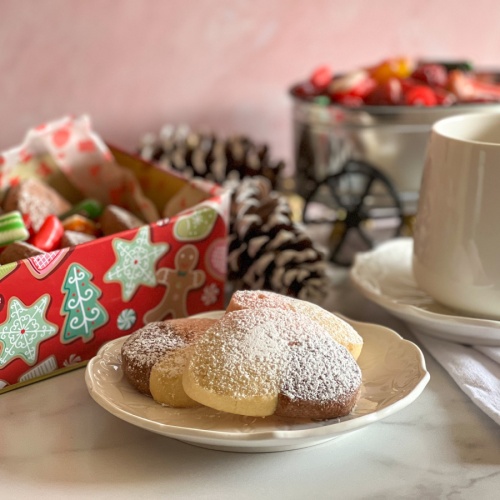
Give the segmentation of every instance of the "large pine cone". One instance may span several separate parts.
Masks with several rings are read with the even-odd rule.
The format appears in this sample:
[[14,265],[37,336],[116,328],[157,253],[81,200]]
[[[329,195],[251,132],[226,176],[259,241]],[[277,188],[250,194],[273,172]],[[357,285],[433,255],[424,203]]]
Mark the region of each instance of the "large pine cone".
[[257,146],[248,139],[240,136],[225,140],[218,139],[215,135],[195,133],[186,127],[164,126],[159,136],[149,135],[143,139],[139,154],[144,158],[181,172],[188,177],[202,177],[215,181],[232,191],[228,269],[228,279],[240,288],[255,289],[265,289],[311,301],[320,301],[326,293],[326,262],[324,254],[317,248],[301,226],[293,222],[290,206],[285,197],[276,190],[284,164],[280,162],[271,163],[267,146]]
[[270,182],[262,177],[253,177],[233,184],[233,195],[231,209],[231,222],[228,267],[228,279],[239,282],[240,288],[257,289],[265,289],[307,300],[318,301],[325,296],[327,284],[325,256],[315,246],[302,227],[292,221],[290,206],[284,196],[272,190]]

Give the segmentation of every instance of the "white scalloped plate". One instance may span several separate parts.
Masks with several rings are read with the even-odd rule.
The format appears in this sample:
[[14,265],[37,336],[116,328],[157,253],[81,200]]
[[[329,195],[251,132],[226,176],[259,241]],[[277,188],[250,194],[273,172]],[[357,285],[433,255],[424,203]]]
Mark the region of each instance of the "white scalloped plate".
[[350,274],[353,282],[363,295],[406,322],[420,333],[459,343],[479,345],[500,346],[500,321],[468,317],[439,304],[417,286],[412,273],[412,262],[413,242],[412,238],[398,238],[384,243],[373,250],[356,255]]
[[[186,409],[178,409],[161,406],[148,397],[136,391],[122,375],[120,349],[126,337],[112,341],[101,348],[98,353],[88,364],[85,377],[89,393],[96,402],[112,414],[130,423],[147,430],[194,445],[213,449],[238,452],[268,452],[288,450],[311,446],[336,438],[387,417],[406,407],[420,395],[430,378],[421,351],[415,344],[403,339],[393,331],[381,326],[348,320],[364,339],[363,351],[358,361],[363,373],[363,382],[360,400],[350,415],[339,419],[324,421],[294,420],[275,417],[259,418],[238,416],[203,407]],[[221,311],[198,316],[221,317]]]

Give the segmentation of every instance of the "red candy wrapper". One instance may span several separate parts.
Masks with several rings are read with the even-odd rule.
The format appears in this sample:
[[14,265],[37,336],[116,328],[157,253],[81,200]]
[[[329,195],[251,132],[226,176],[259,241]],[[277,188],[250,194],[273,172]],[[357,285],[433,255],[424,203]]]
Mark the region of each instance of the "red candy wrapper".
[[[103,344],[118,337],[127,335],[151,321],[184,316],[223,308],[226,269],[229,193],[218,186],[205,181],[190,181],[105,144],[91,129],[89,119],[67,118],[38,127],[28,133],[22,146],[0,154],[0,186],[3,196],[9,187],[29,177],[42,179],[73,203],[92,197],[104,204],[117,204],[148,222],[143,226],[100,238],[82,245],[59,249],[26,259],[0,266],[0,393],[83,365],[92,358]],[[182,207],[184,211],[167,217],[162,215],[166,204]]]

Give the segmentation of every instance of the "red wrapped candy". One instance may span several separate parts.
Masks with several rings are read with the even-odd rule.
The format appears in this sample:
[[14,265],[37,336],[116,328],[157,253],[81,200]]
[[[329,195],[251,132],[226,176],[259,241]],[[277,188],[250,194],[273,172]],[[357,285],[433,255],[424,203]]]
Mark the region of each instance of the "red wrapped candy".
[[317,68],[312,74],[310,78],[310,83],[317,89],[325,89],[330,83],[333,77],[333,73],[329,66],[324,65]]
[[64,233],[64,228],[59,218],[55,215],[49,215],[44,221],[39,230],[31,240],[31,244],[44,251],[49,252],[58,248]]

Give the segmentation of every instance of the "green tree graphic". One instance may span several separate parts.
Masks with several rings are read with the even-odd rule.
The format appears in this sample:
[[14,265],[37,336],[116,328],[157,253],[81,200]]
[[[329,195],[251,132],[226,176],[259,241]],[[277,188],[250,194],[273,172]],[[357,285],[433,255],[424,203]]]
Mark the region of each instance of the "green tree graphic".
[[62,290],[65,295],[65,299],[62,307],[61,314],[66,315],[65,323],[61,332],[61,342],[68,343],[80,338],[85,342],[90,341],[94,336],[94,331],[108,321],[108,316],[107,312],[98,301],[103,292],[91,282],[93,276],[89,271],[80,265],[75,263],[69,267],[62,286]]

